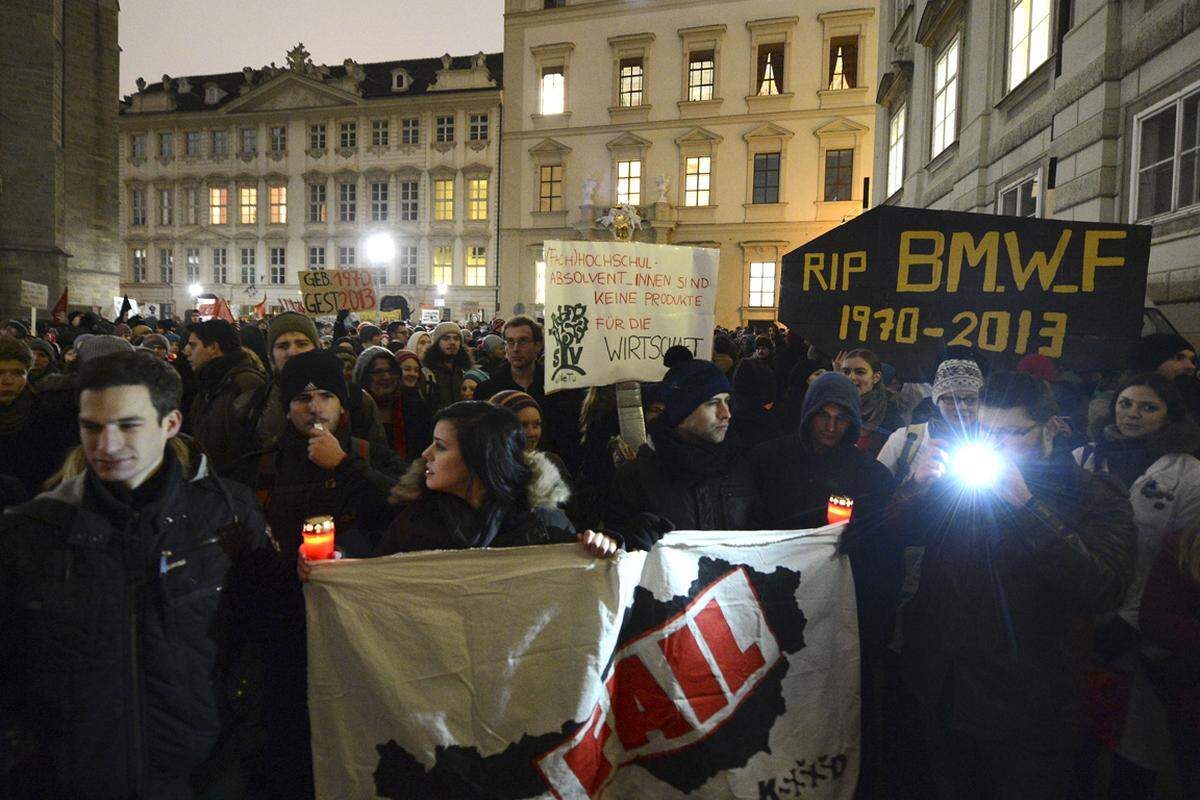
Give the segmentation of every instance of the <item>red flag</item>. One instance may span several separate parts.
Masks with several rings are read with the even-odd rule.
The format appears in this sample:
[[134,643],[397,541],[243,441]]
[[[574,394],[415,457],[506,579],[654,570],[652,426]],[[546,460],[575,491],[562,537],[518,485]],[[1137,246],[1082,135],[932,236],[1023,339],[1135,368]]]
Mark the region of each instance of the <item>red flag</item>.
[[53,309],[51,314],[53,322],[60,324],[62,315],[66,313],[68,305],[68,290],[65,286],[62,294]]
[[218,298],[214,312],[214,316],[217,318],[224,319],[232,324],[236,322],[233,316],[230,308],[227,302],[222,298]]

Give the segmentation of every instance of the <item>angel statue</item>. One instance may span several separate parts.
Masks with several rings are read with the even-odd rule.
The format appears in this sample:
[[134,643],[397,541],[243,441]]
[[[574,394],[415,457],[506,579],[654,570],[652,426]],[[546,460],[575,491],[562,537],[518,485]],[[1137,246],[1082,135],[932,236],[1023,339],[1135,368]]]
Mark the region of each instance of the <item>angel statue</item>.
[[616,241],[631,241],[635,230],[641,227],[643,223],[642,219],[636,208],[628,204],[623,204],[610,208],[605,216],[597,218],[595,221],[611,231]]

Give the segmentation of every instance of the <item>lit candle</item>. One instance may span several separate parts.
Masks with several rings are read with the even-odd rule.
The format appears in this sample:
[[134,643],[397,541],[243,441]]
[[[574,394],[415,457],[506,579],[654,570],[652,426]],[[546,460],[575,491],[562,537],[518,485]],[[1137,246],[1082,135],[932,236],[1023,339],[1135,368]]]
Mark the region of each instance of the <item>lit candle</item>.
[[335,525],[332,516],[320,516],[310,518],[305,521],[302,533],[304,539],[300,550],[308,560],[328,560],[334,558]]
[[854,503],[853,499],[847,497],[834,495],[829,498],[827,509],[827,519],[829,524],[835,524],[849,521],[852,515]]

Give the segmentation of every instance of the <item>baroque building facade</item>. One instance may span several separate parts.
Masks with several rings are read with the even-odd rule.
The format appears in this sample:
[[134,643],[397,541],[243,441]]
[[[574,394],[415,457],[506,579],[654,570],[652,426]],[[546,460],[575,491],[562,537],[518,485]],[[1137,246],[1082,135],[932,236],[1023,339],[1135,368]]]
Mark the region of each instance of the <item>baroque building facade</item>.
[[288,53],[285,64],[222,74],[170,78],[150,85],[139,79],[137,93],[127,98],[120,113],[122,289],[164,316],[194,305],[194,293],[217,294],[227,299],[236,313],[249,313],[254,306],[275,311],[300,298],[299,271],[316,268],[368,268],[374,270],[379,296],[403,296],[410,309],[444,307],[454,318],[491,318],[496,304],[496,214],[502,57],[497,54],[366,63],[315,65],[301,44]]
[[84,0],[66,3],[49,0],[6,0],[0,4],[0,60],[5,78],[0,83],[0,316],[28,316],[29,308],[17,308],[22,280],[48,285],[51,308],[67,286],[73,308],[110,309],[118,288],[120,239],[118,229],[118,136],[116,115],[119,87],[118,4],[115,0]]
[[505,105],[501,186],[502,190],[500,313],[544,312],[543,241],[610,237],[594,220],[619,203],[634,205],[646,222],[637,240],[720,249],[717,319],[724,326],[776,318],[781,259],[784,253],[862,211],[865,179],[871,176],[875,141],[876,0],[826,0],[800,5],[784,0],[505,0]]
[[1193,0],[1135,0],[1121,3],[1079,0],[882,0],[876,151],[879,155],[874,195],[876,203],[1086,221],[1152,225],[1148,295],[1185,335],[1200,335],[1200,6]]

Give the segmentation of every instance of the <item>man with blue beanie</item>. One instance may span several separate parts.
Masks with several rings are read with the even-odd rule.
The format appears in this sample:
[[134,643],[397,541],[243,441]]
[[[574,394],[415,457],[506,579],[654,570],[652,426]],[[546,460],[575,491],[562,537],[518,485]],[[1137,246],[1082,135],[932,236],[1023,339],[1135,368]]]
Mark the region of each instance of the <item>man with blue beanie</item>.
[[627,527],[638,514],[649,513],[668,521],[678,530],[749,530],[755,487],[739,475],[744,448],[737,438],[729,435],[731,416],[729,405],[732,388],[724,373],[712,362],[692,358],[690,353],[678,353],[673,347],[666,362],[670,367],[659,389],[665,411],[647,426],[649,442],[641,447],[635,460],[621,466],[615,476],[604,519],[605,526],[628,536]]

